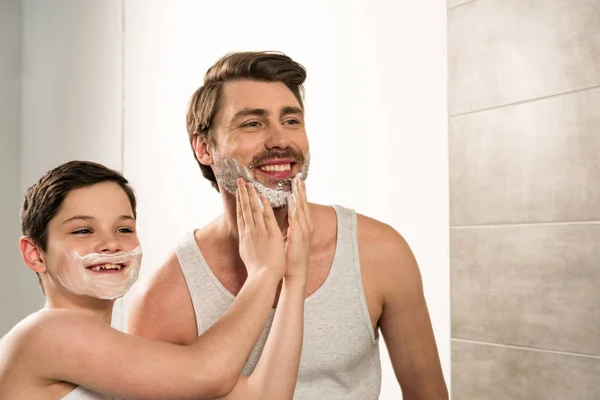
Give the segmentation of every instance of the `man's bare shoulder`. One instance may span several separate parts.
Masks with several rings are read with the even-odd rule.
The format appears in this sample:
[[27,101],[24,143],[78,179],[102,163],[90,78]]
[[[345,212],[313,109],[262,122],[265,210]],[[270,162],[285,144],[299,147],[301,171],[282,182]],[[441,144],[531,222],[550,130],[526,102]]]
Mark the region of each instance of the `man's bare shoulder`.
[[369,261],[385,262],[413,256],[408,244],[402,235],[390,225],[370,217],[361,214],[357,214],[357,224],[359,245],[362,251],[361,256],[365,253]]
[[197,337],[193,307],[185,279],[183,275],[179,261],[174,251],[158,269],[140,281],[133,296],[129,312],[129,319],[128,330],[130,334],[181,344],[186,344]]
[[358,213],[357,217],[359,254],[361,265],[361,270],[378,282],[379,291],[383,294],[389,291],[394,292],[403,287],[411,291],[418,290],[421,285],[421,281],[419,269],[412,251],[410,247],[402,235],[390,225]]

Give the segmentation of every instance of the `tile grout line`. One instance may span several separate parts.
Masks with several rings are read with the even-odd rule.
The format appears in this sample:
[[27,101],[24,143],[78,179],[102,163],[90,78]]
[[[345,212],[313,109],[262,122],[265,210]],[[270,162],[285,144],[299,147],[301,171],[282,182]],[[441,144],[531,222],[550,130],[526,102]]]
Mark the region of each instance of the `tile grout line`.
[[591,355],[579,353],[564,352],[560,351],[544,349],[537,349],[528,347],[518,346],[496,343],[463,339],[455,338],[451,338],[451,341],[464,343],[484,345],[495,347],[506,348],[528,351],[554,354],[587,358],[596,359],[600,360],[600,356]]
[[488,224],[459,225],[450,225],[450,229],[462,229],[485,228],[492,228],[515,227],[523,227],[546,226],[558,226],[581,225],[596,225],[600,224],[600,220],[591,220],[587,221],[567,221],[545,222],[518,223],[510,223]]
[[452,10],[453,9],[464,5],[467,4],[474,2],[476,0],[469,0],[459,4],[449,7],[448,6],[448,10]]
[[589,91],[600,88],[600,85],[596,85],[590,87],[564,92],[554,94],[520,101],[490,107],[459,113],[453,114],[449,114],[449,118],[451,119],[469,115],[487,111],[495,110],[507,107],[525,104],[532,103],[537,101],[549,99],[558,97],[566,95]]

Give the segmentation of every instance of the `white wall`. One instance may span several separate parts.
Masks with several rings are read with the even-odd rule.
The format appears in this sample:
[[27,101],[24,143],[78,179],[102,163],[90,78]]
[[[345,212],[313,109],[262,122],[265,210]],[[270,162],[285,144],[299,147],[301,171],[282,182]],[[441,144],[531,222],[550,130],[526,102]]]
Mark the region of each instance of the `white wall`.
[[[436,0],[403,2],[376,0],[283,2],[274,0],[213,2],[201,1],[127,0],[125,11],[125,101],[124,170],[139,194],[139,233],[145,249],[144,275],[150,274],[163,260],[184,232],[203,225],[217,216],[221,210],[220,197],[202,177],[188,145],[184,119],[188,99],[201,82],[208,67],[226,52],[241,50],[281,50],[302,63],[308,70],[306,107],[308,130],[313,159],[308,188],[311,201],[329,204],[338,203],[389,223],[404,235],[412,247],[421,266],[427,297],[447,382],[450,377],[449,272],[446,65],[446,0]],[[398,398],[399,391],[385,351],[382,399]]]
[[20,232],[19,218],[20,200],[20,147],[21,90],[20,86],[21,66],[21,0],[7,0],[0,2],[0,186],[2,194],[0,198],[0,254],[2,254],[2,278],[0,282],[0,338],[4,335],[16,322],[36,308],[39,304],[34,298],[26,297],[17,302],[13,301],[28,285],[35,286],[36,279],[34,274],[25,268],[22,264],[18,246],[18,239]]
[[[22,66],[21,181],[14,191],[19,193],[19,201],[27,188],[38,180],[43,172],[69,160],[80,159],[95,161],[117,169],[121,168],[122,144],[122,0],[22,0]],[[29,273],[27,284],[20,291],[12,296],[14,304],[26,303],[35,305],[33,309],[38,308],[44,303],[34,273]],[[18,251],[15,239],[10,243]],[[26,270],[21,261],[19,267]]]
[[82,159],[100,162],[112,168],[120,169],[122,156],[122,0],[23,0],[23,87],[22,156],[23,190],[35,182],[43,172],[63,162],[75,159]]

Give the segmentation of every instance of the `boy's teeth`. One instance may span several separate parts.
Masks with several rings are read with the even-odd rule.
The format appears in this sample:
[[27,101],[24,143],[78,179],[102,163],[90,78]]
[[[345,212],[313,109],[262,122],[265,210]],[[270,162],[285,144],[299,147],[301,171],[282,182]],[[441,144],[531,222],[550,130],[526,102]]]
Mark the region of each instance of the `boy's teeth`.
[[101,270],[119,270],[123,267],[119,264],[107,264],[103,265],[95,266],[91,268],[92,270],[97,272]]
[[274,172],[278,172],[289,171],[291,168],[291,164],[276,164],[272,165],[268,165],[262,166],[259,168],[264,171],[271,172],[276,171]]

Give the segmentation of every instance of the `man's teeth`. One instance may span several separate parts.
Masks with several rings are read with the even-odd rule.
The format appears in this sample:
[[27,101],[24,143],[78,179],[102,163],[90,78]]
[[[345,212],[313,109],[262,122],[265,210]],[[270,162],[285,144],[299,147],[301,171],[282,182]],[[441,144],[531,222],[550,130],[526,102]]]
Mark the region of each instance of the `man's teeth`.
[[105,265],[100,265],[92,267],[90,268],[94,271],[109,270],[120,270],[122,267],[122,265],[118,264],[103,264]]
[[291,168],[291,164],[274,164],[272,165],[266,165],[259,167],[260,170],[270,172],[278,172],[289,171]]

